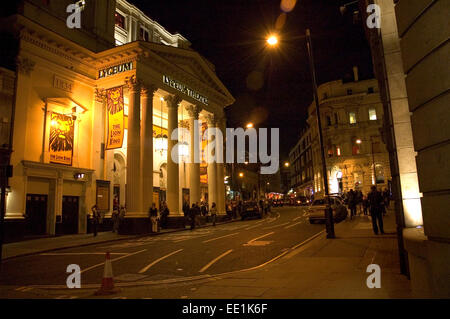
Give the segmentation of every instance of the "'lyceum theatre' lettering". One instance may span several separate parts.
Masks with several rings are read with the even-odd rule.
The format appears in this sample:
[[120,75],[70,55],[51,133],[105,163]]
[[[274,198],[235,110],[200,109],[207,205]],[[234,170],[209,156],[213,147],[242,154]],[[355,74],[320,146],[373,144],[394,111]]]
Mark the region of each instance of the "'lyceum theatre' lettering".
[[132,70],[133,68],[133,62],[129,62],[125,63],[107,68],[99,71],[99,79],[109,77],[107,76],[112,76],[116,74]]
[[175,89],[192,98],[206,105],[208,105],[208,98],[191,89],[183,84],[175,80],[174,80],[169,77],[165,75],[163,75],[163,83]]

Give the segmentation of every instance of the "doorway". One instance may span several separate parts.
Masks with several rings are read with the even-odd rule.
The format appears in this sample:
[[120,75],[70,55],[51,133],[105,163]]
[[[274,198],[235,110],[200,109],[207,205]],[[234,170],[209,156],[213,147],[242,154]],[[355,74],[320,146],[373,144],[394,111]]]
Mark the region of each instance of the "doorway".
[[27,194],[26,201],[26,214],[25,218],[26,226],[26,234],[35,236],[36,235],[46,235],[47,211],[47,202],[48,198],[47,195],[33,194]]
[[62,211],[62,226],[63,234],[78,234],[79,204],[79,197],[71,196],[63,196]]

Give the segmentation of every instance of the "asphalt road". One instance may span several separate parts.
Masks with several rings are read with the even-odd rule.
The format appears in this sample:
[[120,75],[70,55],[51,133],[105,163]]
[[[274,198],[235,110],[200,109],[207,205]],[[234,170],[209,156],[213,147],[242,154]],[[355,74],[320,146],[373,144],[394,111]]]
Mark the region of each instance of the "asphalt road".
[[310,225],[303,207],[284,207],[282,208],[273,208],[271,215],[263,219],[254,219],[198,229],[136,239],[75,248],[6,260],[3,265],[0,275],[0,298],[14,297],[21,292],[26,292],[30,286],[60,285],[65,288],[67,277],[66,269],[69,264],[80,265],[82,286],[101,283],[104,270],[105,252],[110,251],[115,282],[134,282],[173,279],[183,280],[183,278],[204,275],[214,275],[249,268],[263,264],[324,229],[324,225]]

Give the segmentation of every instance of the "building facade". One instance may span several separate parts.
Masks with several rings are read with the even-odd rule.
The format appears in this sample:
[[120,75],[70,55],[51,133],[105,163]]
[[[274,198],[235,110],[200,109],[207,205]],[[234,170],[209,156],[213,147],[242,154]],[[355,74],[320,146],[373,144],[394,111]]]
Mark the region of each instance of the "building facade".
[[450,138],[449,79],[448,61],[449,49],[449,34],[448,23],[449,7],[447,1],[359,0],[362,13],[370,2],[377,4],[381,11],[381,23],[379,29],[366,29],[372,52],[375,72],[381,88],[384,107],[390,114],[386,126],[390,128],[392,164],[395,165],[397,178],[394,182],[397,218],[397,234],[402,272],[409,275],[415,297],[434,297],[447,298],[450,294],[450,273],[448,265],[450,258],[449,240],[450,236],[449,223],[450,217],[448,208],[450,203],[449,182],[450,153],[448,142]]
[[[357,68],[354,67],[354,81],[345,83],[341,80],[330,82],[320,85],[318,89],[323,135],[323,141],[326,160],[327,174],[330,194],[347,192],[351,189],[361,191],[365,194],[369,193],[371,185],[376,185],[380,189],[389,188],[391,177],[388,153],[381,134],[383,110],[378,89],[377,81],[373,79],[359,81]],[[308,124],[310,128],[313,169],[314,193],[320,197],[324,192],[322,170],[322,164],[318,134],[315,106],[313,102],[308,109]]]
[[303,196],[310,199],[314,192],[313,163],[311,144],[311,133],[308,123],[305,128],[302,129],[300,138],[296,145],[291,150],[289,154],[290,170],[290,187],[293,193],[300,196]]
[[[224,165],[216,163],[191,163],[189,154],[194,154],[194,120],[200,120],[199,136],[206,128],[216,127],[224,131],[226,121],[223,109],[235,101],[215,74],[214,67],[198,53],[189,48],[189,42],[179,34],[172,35],[130,3],[121,0],[115,1],[99,0],[86,2],[81,13],[82,29],[69,29],[66,24],[66,8],[70,1],[31,1],[22,1],[15,14],[2,18],[3,31],[16,35],[18,42],[16,48],[17,61],[13,150],[11,161],[14,176],[9,180],[10,191],[7,196],[6,225],[7,234],[49,235],[86,232],[91,207],[96,204],[106,221],[111,215],[114,200],[126,206],[127,212],[121,233],[139,233],[148,231],[148,210],[152,203],[167,201],[172,221],[181,220],[183,201],[196,202],[206,200],[218,203],[219,213],[225,215]],[[178,150],[178,161],[169,155]]]

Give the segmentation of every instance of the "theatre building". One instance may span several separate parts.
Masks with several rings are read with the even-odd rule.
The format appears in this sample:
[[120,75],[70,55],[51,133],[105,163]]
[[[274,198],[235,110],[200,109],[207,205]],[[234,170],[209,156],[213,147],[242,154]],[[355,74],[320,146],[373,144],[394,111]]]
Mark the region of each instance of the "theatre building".
[[[172,34],[131,4],[122,0],[106,0],[86,1],[81,8],[81,28],[69,28],[66,23],[69,15],[65,10],[72,1],[56,1],[28,0],[13,8],[1,19],[2,32],[11,44],[16,63],[13,69],[16,77],[13,99],[14,113],[13,145],[11,159],[13,173],[8,185],[5,232],[8,240],[29,236],[87,233],[92,205],[97,205],[102,215],[103,225],[109,225],[114,199],[126,207],[126,218],[120,229],[120,233],[144,233],[148,231],[148,210],[153,202],[158,205],[165,200],[170,210],[169,221],[174,228],[182,221],[182,204],[202,201],[217,202],[219,213],[225,216],[224,164],[189,163],[193,149],[193,129],[194,120],[201,120],[200,135],[207,127],[217,127],[225,131],[226,121],[224,109],[235,100],[218,78],[212,64],[191,48],[189,41],[179,34]],[[173,161],[171,155],[174,148],[178,149],[179,161]],[[169,137],[175,128],[186,128],[176,136]],[[207,142],[201,142],[203,150]]]

